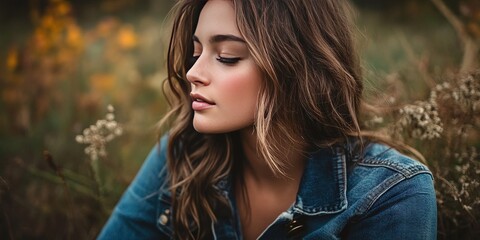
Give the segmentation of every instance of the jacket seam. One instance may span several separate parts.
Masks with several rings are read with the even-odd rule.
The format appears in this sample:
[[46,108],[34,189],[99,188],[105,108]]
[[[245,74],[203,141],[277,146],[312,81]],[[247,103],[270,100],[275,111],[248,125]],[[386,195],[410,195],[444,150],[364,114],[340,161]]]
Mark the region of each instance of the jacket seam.
[[422,174],[427,174],[431,175],[431,173],[427,171],[420,171],[413,174],[408,176],[408,177],[403,174],[399,172],[391,176],[385,180],[375,188],[369,192],[365,199],[364,203],[359,205],[356,209],[356,217],[362,218],[381,197],[389,190],[396,186],[400,183],[415,176]]
[[387,161],[383,159],[372,158],[365,161],[359,162],[358,161],[358,165],[362,166],[379,167],[384,167],[392,170],[396,172],[401,174],[407,178],[414,176],[419,173],[425,172],[426,173],[430,173],[430,171],[425,166],[418,164],[403,166],[400,164],[392,164]]

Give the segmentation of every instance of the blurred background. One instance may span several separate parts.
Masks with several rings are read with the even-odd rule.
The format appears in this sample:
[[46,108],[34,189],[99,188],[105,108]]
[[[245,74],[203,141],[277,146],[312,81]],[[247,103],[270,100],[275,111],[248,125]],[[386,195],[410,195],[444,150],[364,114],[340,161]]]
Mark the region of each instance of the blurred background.
[[[161,87],[166,75],[166,56],[170,27],[167,15],[175,1],[169,0],[0,0],[0,239],[90,239],[95,237],[156,140],[155,124],[167,110]],[[366,84],[365,99],[378,105],[365,114],[364,123],[368,128],[385,133],[418,149],[435,175],[439,212],[439,239],[473,239],[480,234],[480,182],[478,119],[480,106],[480,75],[478,71],[480,42],[480,0],[351,0],[355,10],[357,42],[361,55]]]

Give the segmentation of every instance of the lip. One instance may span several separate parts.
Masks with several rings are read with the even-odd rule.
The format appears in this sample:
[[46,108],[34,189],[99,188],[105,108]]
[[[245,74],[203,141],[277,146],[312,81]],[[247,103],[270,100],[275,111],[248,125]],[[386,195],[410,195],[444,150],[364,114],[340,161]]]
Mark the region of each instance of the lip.
[[190,95],[192,99],[192,109],[195,111],[199,111],[207,109],[212,107],[217,104],[214,102],[205,97],[200,94],[196,93],[191,93]]

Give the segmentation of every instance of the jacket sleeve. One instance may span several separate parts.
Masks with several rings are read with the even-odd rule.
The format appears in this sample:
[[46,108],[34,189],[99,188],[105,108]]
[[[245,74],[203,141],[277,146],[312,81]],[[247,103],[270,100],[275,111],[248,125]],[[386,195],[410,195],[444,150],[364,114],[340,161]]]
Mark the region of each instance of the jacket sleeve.
[[164,176],[166,158],[165,149],[166,137],[164,137],[160,144],[157,144],[150,153],[137,174],[135,178],[127,189],[114,209],[112,214],[96,239],[166,239],[156,226],[157,222],[157,204],[159,200],[159,191],[165,181]]
[[344,238],[357,240],[362,239],[419,239],[432,240],[436,239],[437,221],[436,197],[432,178],[430,174],[423,173],[404,180],[391,188],[378,199],[373,204],[368,210],[359,216],[359,218],[351,223],[344,233]]

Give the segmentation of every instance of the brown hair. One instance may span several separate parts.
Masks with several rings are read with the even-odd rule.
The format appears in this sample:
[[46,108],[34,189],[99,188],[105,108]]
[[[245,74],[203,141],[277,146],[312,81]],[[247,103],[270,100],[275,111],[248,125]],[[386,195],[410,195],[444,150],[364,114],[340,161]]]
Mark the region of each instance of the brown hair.
[[[237,26],[263,76],[254,128],[258,141],[258,149],[274,173],[281,175],[287,175],[284,169],[289,164],[287,159],[282,158],[279,141],[287,141],[298,150],[326,146],[343,141],[348,137],[361,135],[360,127],[357,119],[362,91],[362,84],[358,59],[355,53],[346,0],[232,0],[236,13]],[[190,85],[186,78],[186,73],[191,65],[190,60],[193,53],[193,36],[200,12],[206,1],[180,0],[175,7],[174,23],[168,53],[168,76],[166,88],[171,109],[161,123],[170,122],[168,153],[169,178],[172,195],[173,219],[175,237],[181,239],[202,238],[209,234],[210,224],[218,218],[219,210],[228,208],[227,198],[215,188],[215,184],[222,179],[233,174],[236,167],[235,158],[241,150],[235,133],[215,134],[202,134],[195,131],[192,124],[193,112],[191,108]]]

